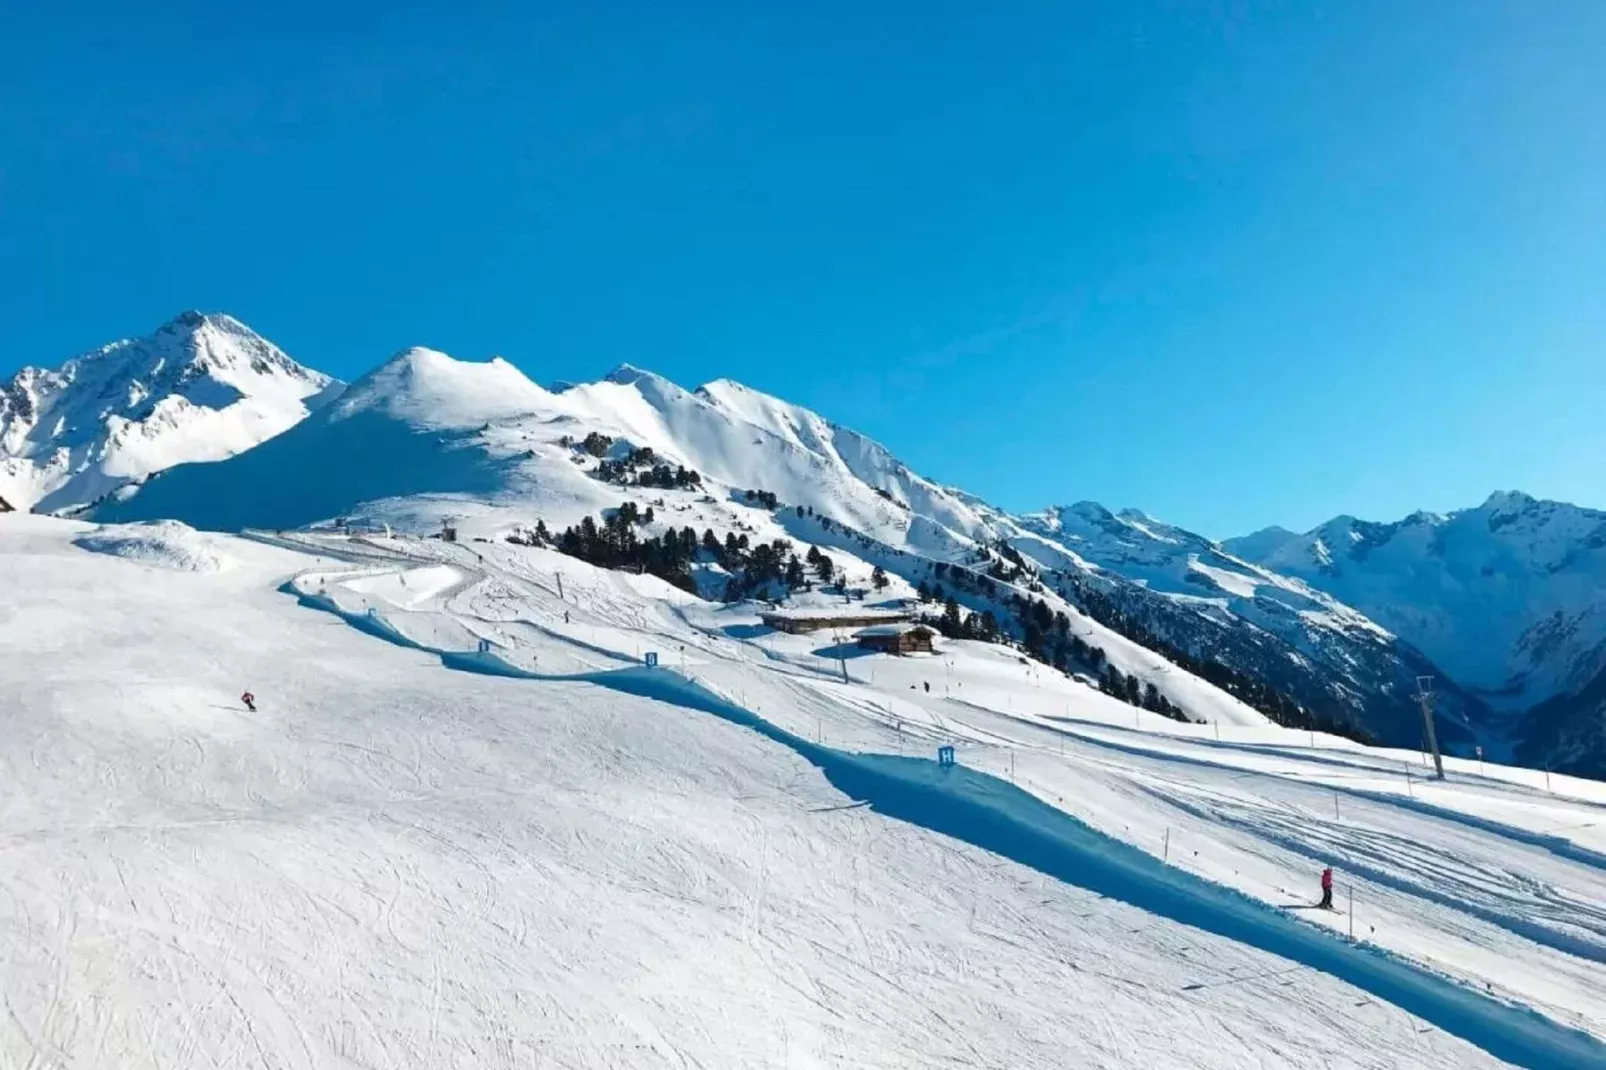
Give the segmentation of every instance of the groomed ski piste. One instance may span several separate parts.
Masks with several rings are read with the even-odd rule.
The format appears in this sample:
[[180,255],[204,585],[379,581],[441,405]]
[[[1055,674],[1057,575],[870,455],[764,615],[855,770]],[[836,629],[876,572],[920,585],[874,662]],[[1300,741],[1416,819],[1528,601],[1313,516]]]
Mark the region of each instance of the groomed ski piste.
[[[999,647],[941,640],[935,656],[862,655],[846,636],[773,634],[750,607],[708,604],[649,577],[606,571],[540,548],[406,538],[201,534],[175,524],[108,526],[0,515],[0,996],[0,1067],[127,1067],[1581,1067],[1606,1065],[1606,785],[1454,759],[1438,783],[1419,756],[1248,723],[1184,725],[1133,709]],[[1338,871],[1337,911],[1311,910],[1325,864]]]

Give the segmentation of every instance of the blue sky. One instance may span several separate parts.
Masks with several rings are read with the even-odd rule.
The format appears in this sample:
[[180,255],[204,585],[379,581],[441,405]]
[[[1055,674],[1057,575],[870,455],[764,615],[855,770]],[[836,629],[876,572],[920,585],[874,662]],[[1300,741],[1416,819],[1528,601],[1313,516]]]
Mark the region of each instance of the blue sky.
[[1476,503],[1497,486],[1606,506],[1606,5],[1593,0],[1500,3],[1002,3],[584,5],[306,4],[291,0],[255,12],[174,0],[147,8],[91,1],[66,14],[9,10],[0,60],[0,374],[150,329],[188,306],[233,312],[310,365],[351,378],[410,343],[469,357],[503,354],[539,380],[593,377],[626,360],[690,385],[728,375],[877,436],[918,469],[1018,510],[1092,497],[1225,537],[1274,522],[1304,528],[1342,511],[1377,519]]

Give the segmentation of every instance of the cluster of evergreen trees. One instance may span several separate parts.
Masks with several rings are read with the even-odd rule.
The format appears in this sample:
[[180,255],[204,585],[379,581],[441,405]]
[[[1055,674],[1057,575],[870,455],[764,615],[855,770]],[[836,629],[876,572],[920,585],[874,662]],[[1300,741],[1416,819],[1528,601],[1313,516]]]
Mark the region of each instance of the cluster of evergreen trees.
[[589,455],[600,458],[604,456],[611,447],[614,440],[611,436],[592,431],[582,440],[577,443],[572,436],[564,435],[559,440],[559,444],[565,448],[578,448]]
[[[642,513],[633,502],[627,502],[599,523],[591,516],[583,517],[579,525],[565,529],[552,543],[558,551],[602,567],[652,574],[690,593],[698,593],[691,571],[700,549],[699,539],[692,528],[668,529],[660,535],[643,538],[636,532],[638,526],[652,522],[652,509]],[[538,540],[547,533],[542,521],[528,537]]]
[[990,609],[979,614],[962,610],[955,599],[950,595],[945,597],[930,599],[941,604],[943,608],[938,617],[925,617],[926,623],[933,625],[946,638],[965,639],[995,643],[1004,641],[996,616]]
[[1097,677],[1103,692],[1138,707],[1183,722],[1190,721],[1181,707],[1176,706],[1150,682],[1145,684],[1136,677],[1127,675],[1109,663],[1104,650],[1087,642],[1071,631],[1069,617],[1062,611],[1053,611],[1043,599],[1030,597],[1017,592],[1011,594],[1009,601],[1022,635],[1022,649],[1030,656],[1066,673],[1074,671],[1074,666],[1081,666]]
[[1142,683],[1137,676],[1124,674],[1113,666],[1106,664],[1100,678],[1100,688],[1104,693],[1123,700],[1129,704],[1184,723],[1192,722],[1182,709],[1169,701],[1157,688],[1153,682]]
[[796,555],[790,542],[781,538],[769,543],[757,543],[721,563],[731,573],[724,595],[725,601],[737,601],[780,586],[788,591],[808,588],[809,582],[802,562]]
[[1003,540],[999,540],[994,547],[1001,560],[992,562],[988,574],[998,580],[1011,584],[1016,583],[1032,571],[1019,551]]
[[650,446],[631,449],[624,457],[602,461],[594,472],[597,479],[621,485],[633,485],[665,489],[683,489],[702,486],[701,476],[696,470],[661,462]]
[[[729,533],[722,542],[710,528],[699,537],[693,528],[669,529],[659,535],[643,537],[636,529],[655,520],[651,507],[642,512],[634,502],[627,502],[599,522],[589,515],[550,541],[557,550],[600,567],[650,573],[688,592],[698,593],[691,567],[699,561],[717,561],[730,575],[724,595],[727,600],[739,600],[757,592],[782,587],[789,591],[808,587],[809,581],[803,563],[787,540],[753,544],[746,534]],[[510,541],[537,546],[549,538],[543,521],[534,530],[509,536]]]
[[701,476],[696,470],[677,465],[672,468],[666,464],[660,464],[638,474],[635,478],[635,483],[640,486],[667,489],[687,489],[702,486]]
[[[1012,591],[1003,600],[1011,610],[1021,652],[1068,675],[1080,667],[1098,678],[1102,691],[1131,704],[1180,721],[1188,721],[1185,713],[1150,684],[1145,686],[1135,677],[1127,676],[1108,662],[1106,652],[1072,633],[1066,613],[1052,611],[1045,601]],[[928,618],[945,637],[995,642],[1012,642],[990,608],[982,613],[965,613],[939,582],[932,586],[921,580],[916,589],[921,601],[942,603],[943,611],[935,620]],[[963,567],[939,563],[934,571],[956,587],[988,598],[1000,593],[994,578]],[[1025,570],[1024,562],[1001,553],[1011,568]]]
[[822,584],[829,584],[836,575],[835,565],[831,558],[820,551],[817,546],[811,545],[805,557],[806,563],[814,568]]
[[906,503],[898,499],[885,489],[877,487],[873,489],[878,496],[899,508],[907,511],[909,507]]
[[760,489],[748,489],[743,492],[743,499],[749,504],[768,509],[774,511],[779,505],[778,497],[774,492]]

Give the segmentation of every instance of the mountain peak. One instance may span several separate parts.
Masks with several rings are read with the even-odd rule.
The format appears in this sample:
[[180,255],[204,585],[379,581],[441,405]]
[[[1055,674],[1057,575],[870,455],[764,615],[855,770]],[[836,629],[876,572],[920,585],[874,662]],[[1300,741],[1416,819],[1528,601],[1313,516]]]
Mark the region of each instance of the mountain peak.
[[186,309],[156,329],[154,335],[194,333],[204,328],[209,328],[229,334],[241,335],[257,338],[263,337],[242,321],[228,314],[219,312],[204,312],[193,309]]
[[353,384],[342,397],[335,415],[339,418],[362,410],[377,409],[420,426],[445,427],[468,427],[541,409],[550,402],[551,395],[507,361],[497,356],[485,361],[462,360],[430,347],[416,346],[403,349]]
[[620,386],[632,387],[645,398],[654,403],[697,397],[667,378],[654,372],[623,362],[607,374],[602,381]]
[[1521,491],[1513,490],[1499,490],[1491,493],[1480,508],[1492,511],[1511,509],[1521,509],[1532,505],[1537,501],[1533,497]]
[[1058,511],[1102,523],[1116,519],[1115,514],[1101,503],[1090,500],[1080,500],[1069,505],[1058,507]]
[[1282,550],[1299,542],[1303,538],[1300,534],[1279,525],[1273,524],[1249,534],[1223,540],[1219,544],[1224,551],[1248,562],[1259,564],[1275,559]]
[[719,378],[705,383],[697,388],[694,393],[707,398],[715,398],[730,395],[758,395],[762,393],[734,379],[728,378]]
[[341,384],[304,367],[238,320],[222,314],[186,310],[143,338],[116,341],[67,360],[54,369],[24,368],[0,394],[0,491],[17,507],[46,512],[72,511],[175,464],[226,458],[282,431],[328,399]]
[[632,385],[644,380],[657,380],[663,378],[654,373],[626,362],[618,365],[604,376],[604,381],[610,382],[620,385]]

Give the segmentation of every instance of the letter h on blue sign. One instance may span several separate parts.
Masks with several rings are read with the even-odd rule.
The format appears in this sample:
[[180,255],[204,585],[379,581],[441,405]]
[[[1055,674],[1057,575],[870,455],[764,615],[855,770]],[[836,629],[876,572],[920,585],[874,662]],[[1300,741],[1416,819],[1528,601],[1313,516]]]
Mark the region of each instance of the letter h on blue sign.
[[938,762],[940,766],[947,767],[952,767],[955,763],[955,754],[953,746],[943,746],[938,749]]

